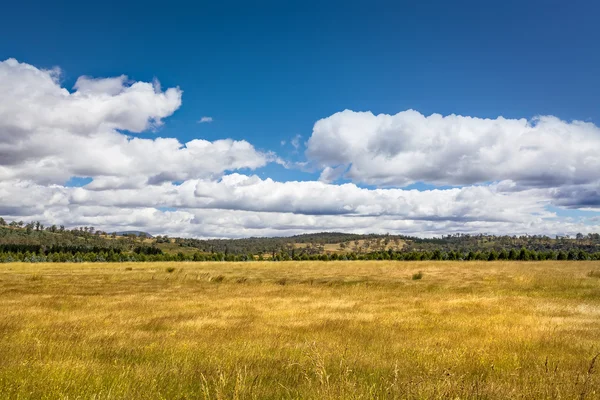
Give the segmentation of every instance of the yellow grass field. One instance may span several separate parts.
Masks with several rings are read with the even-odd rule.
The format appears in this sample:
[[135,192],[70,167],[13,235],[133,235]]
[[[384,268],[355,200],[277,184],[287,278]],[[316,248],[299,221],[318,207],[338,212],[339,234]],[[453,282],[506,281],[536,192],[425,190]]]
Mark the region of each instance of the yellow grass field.
[[[589,271],[600,271],[599,262],[373,262],[148,263],[116,264],[0,264],[0,399],[9,399],[367,399],[600,399],[600,358],[592,360],[600,351],[600,279]],[[411,279],[418,270],[424,274],[420,280]]]

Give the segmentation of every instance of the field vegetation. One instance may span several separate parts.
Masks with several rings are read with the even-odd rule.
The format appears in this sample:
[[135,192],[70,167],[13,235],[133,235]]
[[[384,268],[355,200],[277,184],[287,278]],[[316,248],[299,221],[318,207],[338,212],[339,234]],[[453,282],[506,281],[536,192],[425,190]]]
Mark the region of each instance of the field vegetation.
[[0,263],[0,399],[296,399],[384,399],[600,399],[600,292],[600,261],[490,262],[408,262],[379,261],[289,262],[215,263],[192,262],[168,263]]

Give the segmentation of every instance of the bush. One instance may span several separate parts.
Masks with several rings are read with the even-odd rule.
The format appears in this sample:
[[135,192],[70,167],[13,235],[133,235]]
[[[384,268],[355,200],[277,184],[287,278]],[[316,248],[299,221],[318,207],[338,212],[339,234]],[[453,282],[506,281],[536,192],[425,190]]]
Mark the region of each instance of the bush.
[[173,267],[167,267],[166,270],[167,273],[171,273],[175,271],[177,269]]
[[419,272],[412,275],[412,280],[419,280],[423,278],[423,274],[420,270]]

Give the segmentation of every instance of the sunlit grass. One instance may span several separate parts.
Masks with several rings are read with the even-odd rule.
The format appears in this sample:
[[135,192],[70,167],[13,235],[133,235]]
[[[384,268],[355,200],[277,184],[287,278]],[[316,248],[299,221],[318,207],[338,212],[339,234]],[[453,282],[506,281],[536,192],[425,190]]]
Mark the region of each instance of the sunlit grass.
[[591,362],[600,349],[600,280],[589,272],[600,270],[599,262],[413,262],[359,262],[52,264],[0,264],[0,398],[39,399],[78,399],[315,398],[372,398],[591,399],[600,397],[600,366]]

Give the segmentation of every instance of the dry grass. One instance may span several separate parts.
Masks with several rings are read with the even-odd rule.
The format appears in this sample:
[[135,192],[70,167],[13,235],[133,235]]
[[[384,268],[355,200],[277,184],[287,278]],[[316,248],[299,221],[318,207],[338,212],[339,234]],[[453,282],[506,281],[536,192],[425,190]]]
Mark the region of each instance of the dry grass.
[[[253,263],[57,264],[0,264],[0,399],[113,399],[280,398],[347,399],[397,398],[420,399],[600,399],[600,367],[591,361],[600,350],[600,280],[587,274],[600,266],[598,262],[487,263],[429,262],[349,262]],[[420,270],[423,274],[419,281],[411,277]]]
[[[366,253],[378,251],[386,251],[388,250],[399,251],[407,244],[402,240],[390,240],[385,244],[385,238],[380,238],[378,239],[366,239],[336,243],[322,244],[322,250],[324,253],[331,254],[335,253],[340,254],[344,254],[353,252],[360,253]],[[295,248],[300,249],[309,248],[316,245],[309,243],[294,243]]]

